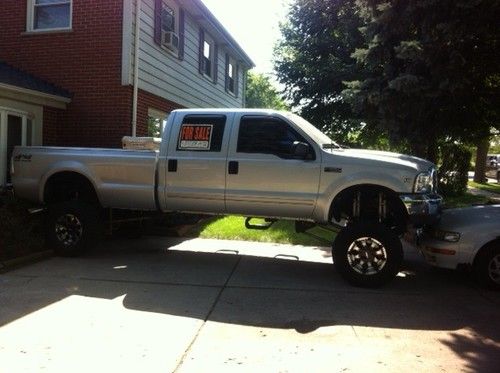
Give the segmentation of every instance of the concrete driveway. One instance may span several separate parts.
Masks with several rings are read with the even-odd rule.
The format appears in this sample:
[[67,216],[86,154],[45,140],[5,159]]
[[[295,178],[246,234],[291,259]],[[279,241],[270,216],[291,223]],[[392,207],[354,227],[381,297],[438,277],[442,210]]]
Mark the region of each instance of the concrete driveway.
[[465,371],[498,372],[500,364],[500,294],[477,289],[468,277],[457,273],[431,270],[412,249],[406,253],[405,269],[389,287],[375,290],[358,289],[345,284],[334,271],[328,248],[321,248],[198,239],[183,241],[161,238],[109,241],[82,258],[53,258],[0,276],[0,372],[223,372],[246,371],[251,372],[432,371]]

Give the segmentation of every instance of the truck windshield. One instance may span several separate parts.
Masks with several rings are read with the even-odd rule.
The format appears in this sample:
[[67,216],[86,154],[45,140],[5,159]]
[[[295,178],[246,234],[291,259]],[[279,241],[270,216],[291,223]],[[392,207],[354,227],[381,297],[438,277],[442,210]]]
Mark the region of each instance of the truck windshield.
[[338,149],[343,148],[336,143],[325,134],[312,124],[303,118],[295,114],[287,112],[285,115],[287,118],[296,124],[308,134],[316,143],[321,145],[325,149]]

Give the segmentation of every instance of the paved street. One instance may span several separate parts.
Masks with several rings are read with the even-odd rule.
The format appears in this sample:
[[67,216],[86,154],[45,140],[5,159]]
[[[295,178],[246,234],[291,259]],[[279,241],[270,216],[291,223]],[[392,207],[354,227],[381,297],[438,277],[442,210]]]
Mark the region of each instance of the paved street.
[[344,283],[334,271],[328,249],[324,248],[195,239],[186,241],[163,238],[146,238],[134,240],[110,240],[81,259],[54,258],[0,275],[0,372],[232,372],[236,371],[257,372],[426,371],[467,371],[498,372],[500,364],[500,294],[477,289],[467,275],[430,269],[414,250],[407,250],[404,270],[389,287],[373,290],[354,288]]

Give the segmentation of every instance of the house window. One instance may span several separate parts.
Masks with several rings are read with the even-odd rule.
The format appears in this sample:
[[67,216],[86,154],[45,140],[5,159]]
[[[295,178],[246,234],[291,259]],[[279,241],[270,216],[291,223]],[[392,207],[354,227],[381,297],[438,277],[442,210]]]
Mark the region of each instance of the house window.
[[211,77],[212,77],[213,54],[213,46],[209,41],[205,39],[203,42],[203,72],[206,76]]
[[147,127],[148,131],[148,136],[153,137],[161,137],[167,121],[168,117],[167,113],[150,108],[148,111]]
[[155,0],[155,29],[154,40],[161,48],[177,55],[178,58],[182,60],[184,56],[184,24],[185,14],[182,8],[180,8],[178,4],[172,0]]
[[70,29],[72,24],[72,0],[28,0],[28,31],[60,30]]
[[161,27],[162,31],[167,32],[176,32],[176,22],[174,9],[173,9],[167,5],[163,2],[162,1],[161,18]]
[[28,114],[14,111],[7,109],[0,108],[0,186],[11,183],[10,166],[10,161],[14,147],[18,145],[27,146],[32,146],[34,133],[32,118]]
[[237,96],[238,80],[238,67],[234,58],[233,58],[228,55],[226,55],[226,91],[231,93]]
[[217,46],[215,42],[204,30],[200,30],[200,41],[199,62],[200,64],[199,69],[201,74],[210,79],[215,83],[217,82]]

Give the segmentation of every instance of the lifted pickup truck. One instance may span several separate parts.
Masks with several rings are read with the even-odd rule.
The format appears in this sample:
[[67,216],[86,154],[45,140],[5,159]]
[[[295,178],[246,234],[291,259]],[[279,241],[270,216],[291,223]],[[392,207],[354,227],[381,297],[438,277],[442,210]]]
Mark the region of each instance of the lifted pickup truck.
[[16,147],[13,153],[11,173],[16,196],[48,206],[47,238],[50,245],[61,255],[78,255],[94,239],[101,225],[102,209],[115,209],[168,212],[176,211],[209,214],[235,214],[250,217],[264,217],[271,223],[276,219],[295,219],[297,230],[303,231],[316,224],[339,228],[332,250],[335,267],[345,279],[358,286],[379,286],[391,280],[398,272],[403,255],[400,237],[411,224],[423,225],[439,218],[441,198],[436,193],[436,167],[426,160],[394,153],[342,148],[301,117],[290,113],[256,109],[185,109],[172,112],[165,127],[159,151],[46,147]]

